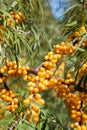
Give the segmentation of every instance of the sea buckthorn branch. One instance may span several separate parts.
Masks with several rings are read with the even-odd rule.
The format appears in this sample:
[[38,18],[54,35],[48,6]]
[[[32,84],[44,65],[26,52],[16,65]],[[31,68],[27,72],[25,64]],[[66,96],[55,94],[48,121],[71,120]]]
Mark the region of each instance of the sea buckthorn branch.
[[[39,123],[39,116],[40,106],[43,106],[45,102],[44,101],[39,93],[40,92],[53,87],[57,95],[57,97],[65,99],[64,100],[65,105],[69,108],[71,116],[72,119],[74,123],[69,126],[73,129],[74,128],[76,128],[78,130],[79,127],[86,127],[85,125],[86,119],[87,121],[87,116],[84,111],[85,103],[87,101],[86,96],[87,98],[87,94],[83,91],[80,92],[80,91],[75,90],[75,84],[76,86],[75,79],[75,75],[73,75],[73,76],[69,73],[68,72],[65,78],[59,75],[57,71],[58,70],[59,72],[59,66],[54,75],[54,70],[56,66],[56,65],[63,57],[67,60],[68,60],[68,56],[65,55],[70,54],[68,55],[72,54],[75,50],[74,45],[69,45],[70,41],[74,38],[72,36],[71,39],[68,39],[68,42],[61,42],[61,44],[60,45],[56,45],[55,44],[54,49],[52,52],[48,52],[44,59],[43,63],[42,63],[36,68],[30,68],[27,66],[22,66],[18,60],[18,66],[16,61],[8,61],[8,60],[1,66],[0,70],[1,78],[3,78],[4,74],[7,74],[7,76],[5,80],[0,80],[3,82],[0,82],[1,84],[6,83],[6,80],[11,77],[15,78],[19,78],[21,75],[23,82],[24,80],[27,84],[27,89],[29,93],[29,96],[25,97],[26,98],[22,100],[22,103],[26,106],[27,104],[28,108],[26,112],[26,120],[30,122],[33,121],[37,123],[38,121]],[[12,90],[1,89],[1,92],[0,90],[2,100],[10,103],[7,107],[7,108],[10,112],[14,112],[19,106],[19,98],[17,98]],[[79,73],[86,71],[86,64],[85,67],[81,68],[82,71],[79,71]],[[81,39],[82,38],[80,38],[76,46],[78,45]],[[62,74],[64,71],[64,67],[63,65]],[[77,35],[77,33],[74,33],[75,36],[74,39]],[[84,30],[85,29],[81,27],[81,29],[82,29]],[[82,74],[85,75],[85,73]]]
[[34,68],[30,68],[29,72],[28,70],[28,75],[30,73],[36,75],[37,75],[38,72],[39,71]]
[[38,67],[34,68],[30,68],[28,71],[28,75],[29,73],[37,75],[39,70],[42,65],[43,67],[43,63],[41,63]]
[[[30,94],[32,94],[33,98],[34,98],[36,94],[34,93],[39,93],[37,92],[45,90],[49,88],[57,85],[57,81],[59,84],[59,80],[61,84],[61,81],[64,82],[64,79],[59,78],[61,79],[54,78],[56,77],[52,74],[54,73],[52,72],[55,67],[55,66],[58,60],[59,62],[61,58],[61,54],[64,55],[62,54],[66,55],[65,54],[69,52],[65,50],[67,50],[67,49],[65,45],[65,43],[61,43],[61,45],[59,45],[57,49],[58,49],[57,54],[54,50],[54,52],[48,52],[48,53],[44,58],[43,66],[40,67],[36,77],[34,75],[33,77],[29,79],[29,83],[27,85],[29,89]],[[23,103],[25,104],[29,104],[30,102],[30,98],[28,97],[29,98],[25,99]],[[71,78],[70,81],[66,80],[66,84],[70,83],[68,82],[72,83],[73,81]],[[30,121],[29,115],[28,114],[27,120]],[[62,52],[62,50],[64,46],[64,50]],[[70,53],[72,52],[74,51],[70,51]],[[62,86],[66,86],[68,85],[64,85]],[[53,49],[56,49],[56,45],[55,48]],[[31,113],[29,112],[28,112],[29,114]],[[59,86],[58,87],[59,89]],[[67,92],[67,89],[66,90]]]

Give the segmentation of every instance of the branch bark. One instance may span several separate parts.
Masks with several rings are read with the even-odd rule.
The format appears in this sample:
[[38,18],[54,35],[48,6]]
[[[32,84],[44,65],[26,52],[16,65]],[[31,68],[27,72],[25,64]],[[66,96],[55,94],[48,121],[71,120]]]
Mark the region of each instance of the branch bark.
[[40,68],[41,67],[43,66],[43,61],[39,66],[35,68],[30,68],[28,71],[28,75],[30,73],[36,75],[37,75]]

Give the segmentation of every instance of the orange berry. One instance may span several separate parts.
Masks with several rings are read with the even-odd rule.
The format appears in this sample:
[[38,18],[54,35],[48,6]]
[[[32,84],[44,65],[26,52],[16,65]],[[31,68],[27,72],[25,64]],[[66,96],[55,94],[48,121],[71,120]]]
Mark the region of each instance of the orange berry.
[[40,99],[41,97],[41,95],[37,93],[35,96],[36,99]]
[[13,91],[11,90],[9,90],[9,94],[13,94]]
[[5,72],[7,70],[7,66],[4,65],[3,68]]
[[2,89],[1,92],[3,94],[7,93],[6,92],[6,89]]
[[11,18],[7,18],[7,22],[10,24],[12,21],[12,19]]
[[46,102],[42,99],[41,99],[36,102],[41,105],[42,105]]
[[11,15],[16,13],[13,11],[10,12]]
[[15,19],[16,24],[20,23],[19,22],[19,20],[17,19]]
[[6,99],[6,95],[2,94],[4,95],[1,95],[1,97],[4,101]]
[[4,73],[4,68],[1,68],[0,71],[0,73]]
[[68,73],[67,76],[67,78],[71,78],[71,74]]
[[3,83],[3,80],[4,79],[0,78],[0,83]]
[[33,87],[29,87],[29,92],[32,93],[34,92],[34,88]]
[[85,113],[84,115],[83,113],[82,118],[86,120],[87,119],[87,115]]
[[27,71],[25,70],[23,70],[23,74],[26,75],[27,73]]
[[70,128],[73,129],[74,128],[74,124],[70,124]]
[[76,117],[75,121],[78,122],[82,121],[81,120],[81,117]]
[[30,101],[29,100],[29,99],[24,99],[23,102],[23,104],[27,105],[27,103],[28,105]]
[[72,34],[76,37],[79,36],[80,33],[79,32],[75,32]]
[[10,93],[10,97],[13,98],[16,96],[12,93],[11,95]]
[[19,14],[15,14],[14,17],[16,19],[19,21],[22,19],[20,17]]
[[39,107],[38,107],[34,105],[32,105],[32,109],[36,112],[40,111],[39,110]]
[[31,113],[29,109],[27,112],[27,115]]
[[34,122],[38,123],[36,122],[39,122],[39,117],[37,116],[38,117],[34,117],[33,121],[34,119]]
[[47,54],[44,58],[44,60],[49,60],[47,59],[49,58]]
[[25,81],[27,80],[27,76],[26,74],[23,78],[24,82]]
[[85,27],[83,26],[79,28],[81,29],[80,30],[84,32],[85,31],[86,31]]
[[59,54],[57,54],[57,58],[58,60],[61,59],[61,55]]
[[23,14],[22,12],[18,12],[18,13],[21,17]]
[[8,103],[10,101],[10,97],[8,96],[7,95],[5,99]]
[[76,118],[76,114],[72,114],[74,115],[71,115],[71,118],[75,119]]
[[81,112],[79,110],[77,113],[77,116],[81,116]]
[[7,106],[7,110],[11,110],[11,106],[9,106],[11,105]]
[[77,126],[77,130],[82,130],[81,127],[82,126]]
[[34,94],[35,93],[39,92],[38,88],[34,88],[33,92],[34,90]]
[[18,68],[17,72],[18,74],[22,74],[22,69],[20,68],[21,69]]
[[86,130],[86,126],[84,125],[82,125],[81,128],[81,130]]
[[17,103],[16,105],[15,103],[14,108],[17,109],[18,107]]
[[15,108],[13,106],[11,110],[13,113],[15,110]]
[[33,94],[28,97],[28,98],[30,102],[33,98]]
[[10,24],[10,27],[14,27],[14,23],[12,21]]
[[31,76],[29,74],[27,77],[27,80],[31,80]]
[[16,98],[14,98],[13,101],[16,105],[18,103],[18,99]]

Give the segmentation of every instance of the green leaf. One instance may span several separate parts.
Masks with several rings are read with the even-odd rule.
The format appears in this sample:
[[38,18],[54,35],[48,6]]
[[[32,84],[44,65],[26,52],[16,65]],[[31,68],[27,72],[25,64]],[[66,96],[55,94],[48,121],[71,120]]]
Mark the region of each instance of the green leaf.
[[77,49],[75,50],[78,50],[82,52],[86,52],[86,50],[82,48],[77,47],[73,47]]
[[43,10],[42,6],[43,7],[41,4],[40,0],[38,0],[40,11],[40,13],[42,17],[42,20],[44,15],[42,14],[44,14]]
[[83,52],[86,52],[84,49],[80,48],[82,44],[86,39],[87,38],[87,34],[85,34],[79,43],[78,47],[74,47],[77,49],[73,52],[72,56],[74,56],[76,54],[77,50],[79,50]]
[[45,130],[50,130],[49,125],[50,124],[46,124]]
[[14,1],[11,5],[12,9],[13,8],[19,3],[16,1]]
[[0,120],[0,125],[8,124],[14,121],[14,119],[13,115],[7,115],[5,118],[1,119]]
[[17,130],[24,130],[24,129],[22,125],[18,125],[16,126]]
[[60,17],[61,17],[66,14],[73,9],[77,7],[81,7],[81,5],[80,4],[76,4],[66,10]]
[[74,21],[65,25],[68,27],[73,26],[77,24],[77,21]]

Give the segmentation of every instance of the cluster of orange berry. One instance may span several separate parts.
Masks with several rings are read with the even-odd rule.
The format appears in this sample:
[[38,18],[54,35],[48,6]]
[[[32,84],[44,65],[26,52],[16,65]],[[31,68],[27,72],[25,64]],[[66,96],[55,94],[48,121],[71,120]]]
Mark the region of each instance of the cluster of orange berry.
[[[56,85],[57,81],[57,78],[56,80],[53,76],[52,78],[53,74],[52,70],[49,69],[53,68],[51,69],[55,68],[54,64],[56,64],[57,60],[58,60],[62,57],[61,56],[60,54],[55,54],[52,52],[48,52],[48,55],[45,56],[44,59],[45,60],[43,64],[39,69],[37,74],[36,75],[28,73],[23,77],[23,80],[27,80],[28,81],[27,85],[29,92],[30,96],[25,99],[24,99],[23,103],[25,104],[29,104],[34,103],[34,108],[32,108],[30,112],[30,110],[28,110],[27,120],[29,121],[31,120],[30,116],[31,117],[30,115],[32,115],[33,117],[33,121],[38,122],[39,120],[39,115],[39,111],[36,110],[36,111],[33,109],[38,108],[40,107],[37,107],[37,104],[42,105],[45,103],[43,99],[41,99],[41,97],[38,93],[41,91],[48,89],[48,88],[54,86],[52,85]],[[38,116],[34,116],[35,115],[38,115]],[[47,65],[48,63],[49,67]],[[49,64],[50,62],[50,66]]]
[[70,44],[69,46],[69,42],[61,42],[61,44],[59,45],[55,45],[54,48],[55,53],[62,54],[62,55],[66,54],[70,54],[73,53],[74,49],[75,50],[73,46],[73,45]]
[[5,60],[4,64],[0,69],[0,73],[4,74],[2,75],[7,74],[12,77],[17,77],[21,75],[25,76],[26,75],[28,70],[29,70],[29,67],[27,66],[21,66],[20,62],[16,63],[18,62],[14,61]]
[[44,61],[45,60],[43,64],[44,68],[49,69],[47,70],[57,67],[55,66],[57,62],[61,59],[61,55],[53,52],[48,52],[48,54],[44,57]]
[[[18,24],[24,21],[25,19],[25,17],[22,12],[12,12],[14,11],[10,12],[11,17],[12,17],[16,24]],[[14,23],[11,18],[7,18],[7,20],[8,26],[13,27],[14,25]]]
[[[65,55],[63,54],[69,54],[74,53],[72,52],[76,49],[74,48],[77,47],[82,39],[84,34],[85,32],[86,34],[86,30],[84,26],[83,26],[81,27],[80,27],[79,31],[76,31],[71,34],[73,35],[68,36],[68,40],[65,42],[61,42],[61,44],[54,46],[54,51],[57,53]],[[87,45],[87,40],[85,40],[82,44],[83,47]]]
[[74,89],[74,84],[73,86],[74,82],[74,80],[75,79],[71,78],[67,79],[69,78],[65,79],[61,78],[60,79],[59,78],[55,88],[55,92],[57,92],[57,96],[61,98],[66,98],[70,97],[71,93],[73,93]]
[[[67,42],[70,43],[74,43],[72,44],[76,47],[78,47],[78,46],[82,39],[84,35],[85,33],[86,35],[86,29],[83,25],[82,28],[81,26],[79,30],[72,33],[73,34],[69,36]],[[87,40],[85,39],[82,44],[81,47],[83,47],[87,46]]]
[[[26,112],[26,118],[28,121],[32,119],[27,117],[31,117],[31,115],[32,113],[33,121],[38,122],[39,120],[39,106],[37,105],[42,105],[44,104],[44,100],[41,98],[40,94],[36,93],[38,92],[38,89],[34,87],[36,85],[33,83],[29,82],[27,83],[27,81],[30,81],[31,79],[35,81],[37,80],[38,82],[38,78],[37,77],[35,78],[32,77],[32,73],[30,76],[29,71],[30,70],[28,66],[22,66],[19,61],[18,63],[15,61],[13,61],[5,60],[3,64],[0,69],[0,82],[1,84],[5,84],[10,77],[17,78],[21,76],[23,81],[26,81],[29,92],[29,97],[27,97],[27,98],[23,100],[23,104],[28,105],[29,105],[29,109],[27,114]],[[10,91],[10,88],[4,88],[0,90],[0,97],[3,101],[8,102],[7,110],[11,111],[9,112],[14,112],[18,107],[19,98],[16,98],[14,93],[11,89]],[[32,91],[32,86],[31,88],[32,84],[34,88],[33,89]],[[29,112],[30,110],[30,114],[29,116]],[[31,110],[30,108],[31,106]]]
[[[72,129],[75,128],[78,130],[82,129],[80,130],[82,130],[83,127],[83,125],[86,130],[87,128],[87,126],[85,124],[87,120],[87,115],[84,111],[85,104],[84,100],[85,98],[84,99],[81,97],[82,93],[72,93],[74,94],[70,96],[72,97],[66,100],[68,101],[65,102],[68,107],[69,108],[71,113],[71,117],[74,122],[73,123],[72,122],[70,126]],[[86,97],[85,95],[86,95],[87,95],[87,94],[85,94],[84,93],[84,97]]]
[[65,79],[62,78],[58,79],[58,81],[54,90],[55,90],[56,93],[57,91],[57,97],[65,99],[64,100],[65,105],[68,107],[68,108],[70,112],[71,118],[73,123],[70,124],[70,128],[74,129],[75,127],[76,129],[77,130],[84,130],[81,128],[83,128],[87,129],[86,125],[85,124],[87,121],[87,115],[85,111],[84,112],[85,104],[87,101],[87,94],[84,92],[80,92],[76,91],[74,87],[75,83],[74,78],[71,78],[70,74],[67,74],[67,78]]
[[[10,12],[11,17],[6,17],[6,21],[7,21],[7,27],[14,27],[15,25],[15,23],[18,24],[24,21],[25,21],[25,17],[24,14],[22,12],[14,12],[12,11]],[[5,27],[4,27],[3,23],[1,23],[1,25],[0,25],[0,44],[2,43],[3,40],[3,33],[5,29]],[[4,14],[0,14],[0,18],[3,19],[5,18],[5,15]],[[11,18],[12,17],[12,18]],[[1,21],[2,22],[2,21]]]
[[11,90],[7,90],[3,88],[3,89],[0,90],[0,97],[3,101],[8,102],[7,110],[12,111],[10,112],[14,112],[18,107],[18,98],[15,97],[15,93]]
[[40,106],[38,105],[44,105],[44,101],[45,100],[41,99],[41,95],[37,93],[33,95],[32,93],[30,96],[23,100],[23,104],[27,105],[30,104],[30,106],[27,112],[26,113],[26,117],[27,121],[31,122],[32,120],[37,123],[39,120],[39,112]]
[[18,65],[16,61],[10,62],[9,60],[5,60],[4,64],[1,66],[0,71],[0,84],[4,84],[4,87],[6,88],[1,89],[0,92],[0,98],[2,98],[2,100],[8,102],[9,104],[7,108],[8,110],[12,112],[16,110],[18,107],[18,98],[16,98],[14,93],[11,89],[10,91],[10,88],[5,86],[7,80],[11,77],[12,77],[16,78],[17,76],[17,78],[22,75],[22,78],[24,78],[25,74],[27,74],[28,69],[29,71],[29,67],[27,66],[21,66],[19,62]]
[[23,13],[22,12],[18,12],[14,11],[16,12],[12,11],[11,10],[10,14],[12,18],[8,17],[5,16],[5,14],[0,14],[0,17],[3,19],[6,17],[7,23],[7,24],[9,27],[13,27],[14,25],[14,21],[17,25],[18,24],[24,21],[25,19],[25,17]]

